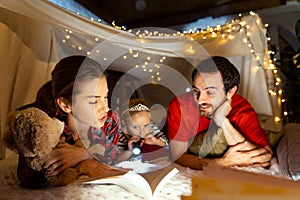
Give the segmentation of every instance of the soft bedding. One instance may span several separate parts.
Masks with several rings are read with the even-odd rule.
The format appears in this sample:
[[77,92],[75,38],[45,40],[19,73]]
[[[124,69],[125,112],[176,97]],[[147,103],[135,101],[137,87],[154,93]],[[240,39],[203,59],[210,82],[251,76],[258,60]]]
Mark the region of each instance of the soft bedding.
[[[120,187],[113,185],[93,185],[86,186],[73,184],[65,186],[46,189],[38,189],[34,190],[24,189],[19,187],[16,173],[17,161],[17,155],[11,151],[7,151],[7,155],[5,159],[0,161],[0,199],[22,199],[26,200],[39,199],[79,199],[116,199],[120,200],[122,199],[139,200],[144,198],[131,193]],[[191,195],[191,180],[193,176],[202,176],[202,171],[198,171],[187,168],[179,168],[180,172],[169,180],[164,186],[162,191],[158,194],[158,199],[166,200],[170,199],[171,200],[181,199],[181,195],[187,196]],[[269,169],[248,167],[248,168],[240,167],[235,169],[250,171],[256,173],[268,174],[270,175],[279,176],[277,159],[273,157],[271,166]]]
[[300,180],[300,124],[294,123],[289,123],[291,124],[286,124],[283,129],[284,134],[279,143],[277,147],[277,152],[279,167],[280,174],[283,176],[286,176],[294,180]]
[[[33,190],[20,188],[18,184],[18,179],[16,174],[17,162],[17,154],[7,150],[7,155],[5,159],[0,161],[0,200],[5,199],[5,200],[14,199],[30,200],[35,199],[45,200],[46,199],[54,199],[58,200],[67,199],[77,200],[84,199],[115,199],[120,200],[124,199],[133,200],[139,200],[144,198],[128,192],[124,189],[120,187],[113,185],[93,185],[83,186],[85,185],[72,184],[65,186],[61,187],[57,187],[46,189],[39,189]],[[181,169],[181,171],[165,184],[163,191],[160,192],[158,199],[166,200],[168,199],[173,200],[180,199],[181,195],[191,195],[191,177],[194,175],[201,175],[200,171],[196,172],[192,170],[188,169]]]

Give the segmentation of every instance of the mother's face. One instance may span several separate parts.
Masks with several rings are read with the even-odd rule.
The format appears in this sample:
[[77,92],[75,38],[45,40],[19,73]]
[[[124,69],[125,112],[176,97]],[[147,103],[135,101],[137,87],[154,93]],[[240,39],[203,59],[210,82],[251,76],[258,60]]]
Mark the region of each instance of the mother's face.
[[86,125],[96,127],[102,127],[107,117],[107,112],[109,111],[108,104],[108,89],[105,75],[100,78],[96,78],[91,80],[86,80],[85,82],[78,85],[79,89],[75,96],[73,97],[72,112],[74,117],[79,124],[77,125]]

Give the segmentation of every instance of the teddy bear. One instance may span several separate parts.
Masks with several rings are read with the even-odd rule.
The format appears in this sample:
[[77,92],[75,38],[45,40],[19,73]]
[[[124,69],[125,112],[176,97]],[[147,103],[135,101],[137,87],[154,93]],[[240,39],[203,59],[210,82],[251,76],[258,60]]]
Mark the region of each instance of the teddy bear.
[[[10,113],[7,118],[7,126],[5,131],[3,140],[6,145],[6,147],[18,154],[23,155],[28,166],[38,172],[45,174],[46,181],[45,186],[61,186],[66,185],[77,179],[82,172],[80,172],[76,168],[69,168],[56,176],[46,176],[44,166],[49,157],[52,150],[60,141],[60,136],[64,128],[64,123],[55,118],[50,118],[46,113],[39,109],[34,107],[30,107],[20,111],[14,111]],[[76,140],[75,146],[84,147],[80,140]],[[81,166],[81,171],[83,170]]]
[[[23,155],[27,164],[32,169],[45,175],[45,183],[43,184],[45,187],[60,186],[64,186],[81,178],[82,183],[87,178],[100,178],[119,175],[126,173],[129,170],[109,166],[100,162],[96,159],[88,159],[82,161],[74,167],[67,169],[58,175],[54,176],[46,176],[44,166],[49,157],[51,152],[61,140],[60,136],[64,128],[64,123],[56,118],[51,118],[43,111],[35,107],[30,107],[20,111],[14,111],[10,113],[7,118],[7,125],[4,134],[3,140],[6,147],[18,154]],[[83,148],[87,148],[79,138],[74,145]]]

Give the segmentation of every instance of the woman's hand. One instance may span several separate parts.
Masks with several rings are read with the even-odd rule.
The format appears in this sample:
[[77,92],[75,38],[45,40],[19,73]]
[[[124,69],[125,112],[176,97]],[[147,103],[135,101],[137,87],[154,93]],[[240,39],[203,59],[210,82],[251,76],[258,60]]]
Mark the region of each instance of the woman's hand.
[[93,159],[89,160],[85,160],[80,163],[77,168],[79,174],[84,174],[88,176],[89,177],[96,177],[98,178],[103,177],[120,175],[125,173],[130,170],[126,169],[120,168],[108,166],[108,165],[101,163],[97,160]]
[[92,159],[92,157],[86,149],[84,148],[71,145],[65,142],[62,142],[57,145],[52,151],[50,155],[50,159],[47,162],[44,167],[46,170],[46,174],[49,176],[53,176],[58,174],[62,172],[66,169],[72,167],[76,165],[80,162],[87,159]]

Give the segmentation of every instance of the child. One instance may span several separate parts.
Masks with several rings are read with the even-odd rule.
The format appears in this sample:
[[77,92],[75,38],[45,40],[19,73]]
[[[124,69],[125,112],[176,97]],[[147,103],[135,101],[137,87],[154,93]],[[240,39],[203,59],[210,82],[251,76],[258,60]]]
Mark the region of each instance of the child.
[[[140,153],[147,153],[152,152],[156,150],[168,147],[168,140],[166,136],[160,130],[155,123],[151,121],[150,109],[147,102],[143,99],[131,99],[129,102],[129,108],[122,113],[121,118],[121,124],[122,130],[118,144],[119,148],[122,152],[119,156],[118,161],[122,161],[130,159],[133,155],[133,148],[134,144],[138,144],[138,147],[140,147],[142,152]],[[147,159],[144,156],[143,160]],[[164,155],[166,152],[164,150]]]

